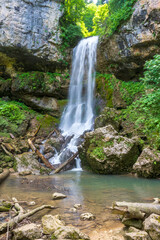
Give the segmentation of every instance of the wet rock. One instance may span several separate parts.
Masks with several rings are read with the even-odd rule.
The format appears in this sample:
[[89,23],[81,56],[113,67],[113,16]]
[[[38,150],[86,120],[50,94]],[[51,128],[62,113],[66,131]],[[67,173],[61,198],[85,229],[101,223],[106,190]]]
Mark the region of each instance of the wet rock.
[[55,200],[63,199],[67,197],[67,196],[61,193],[59,193],[55,192],[52,196],[52,199]]
[[15,154],[16,167],[18,172],[23,174],[23,172],[29,172],[33,174],[38,175],[40,174],[40,169],[41,169],[40,165],[38,161],[38,156],[33,152],[27,152],[22,154],[16,155]]
[[84,213],[80,215],[80,219],[84,221],[86,220],[89,221],[94,220],[96,217],[91,213]]
[[139,73],[143,73],[143,66],[145,61],[152,58],[156,54],[160,54],[160,47],[159,49],[160,39],[159,37],[160,33],[160,17],[159,19],[160,11],[160,5],[159,1],[155,0],[141,0],[137,1],[133,7],[134,11],[130,19],[118,29],[118,31],[109,37],[103,37],[100,42],[98,47],[97,62],[97,67],[98,71],[102,72],[106,72],[106,66],[108,71],[114,74],[118,79],[127,80],[139,78]]
[[26,176],[31,174],[33,172],[29,171],[23,171],[18,173],[20,174],[18,175],[22,176]]
[[19,240],[23,239],[30,240],[35,240],[36,238],[40,238],[42,234],[41,231],[40,225],[37,225],[33,223],[31,223],[15,229],[11,232],[13,232],[13,240]]
[[147,231],[150,236],[152,240],[156,240],[160,239],[160,215],[155,214],[151,214],[148,218],[146,218],[143,224],[144,226],[144,230]]
[[139,176],[141,176],[147,178],[156,178],[160,177],[160,153],[155,150],[152,150],[148,148],[145,148],[139,157],[136,163],[134,164],[133,169],[137,174]]
[[70,207],[69,212],[76,213],[77,211],[77,209],[75,208],[71,208]]
[[133,227],[128,228],[130,229],[125,233],[125,238],[128,240],[151,240],[151,239],[150,237],[146,231],[142,231],[137,229]]
[[138,146],[139,142],[138,138],[134,137],[135,138],[129,138],[119,135],[117,131],[110,125],[102,128],[98,128],[94,131],[85,134],[85,139],[83,143],[79,148],[79,155],[82,163],[82,167],[88,168],[97,173],[108,174],[112,174],[125,173],[130,172],[133,166],[137,159],[140,154]]
[[36,205],[35,201],[30,201],[29,203],[28,201],[28,206],[32,206]]
[[42,217],[43,233],[46,234],[51,234],[58,229],[63,226],[64,226],[64,223],[60,220],[60,216],[58,215],[53,216],[51,215],[46,215]]
[[122,222],[125,226],[129,226],[134,227],[140,229],[142,229],[142,220],[138,219],[134,219],[124,218],[123,217]]
[[60,228],[56,230],[52,236],[56,237],[54,238],[56,239],[60,239],[58,240],[65,239],[63,240],[68,239],[75,239],[79,240],[83,239],[84,240],[88,240],[90,239],[87,235],[82,233],[79,229],[73,227],[63,226],[65,227],[60,227]]
[[75,203],[74,208],[78,209],[82,209],[82,205],[80,204],[76,204]]
[[48,160],[54,156],[54,153],[50,152],[44,155],[47,160]]
[[47,140],[44,145],[44,150],[48,147],[49,149],[49,146],[51,150],[52,149],[56,148],[57,152],[58,151],[61,149],[63,142],[64,144],[64,140],[63,136],[59,135],[56,137],[52,137],[48,139]]

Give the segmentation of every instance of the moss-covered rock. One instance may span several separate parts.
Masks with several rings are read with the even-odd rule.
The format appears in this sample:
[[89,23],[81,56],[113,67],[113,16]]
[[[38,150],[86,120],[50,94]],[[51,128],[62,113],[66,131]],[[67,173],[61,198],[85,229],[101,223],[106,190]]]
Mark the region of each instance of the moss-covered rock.
[[0,77],[0,97],[8,95],[6,96],[9,96],[11,93],[11,86],[12,80],[10,79],[5,79]]
[[102,128],[98,128],[94,131],[85,134],[85,139],[83,143],[79,148],[79,154],[82,162],[82,166],[89,168],[93,171],[97,173],[106,174],[120,174],[130,172],[133,166],[137,159],[140,154],[138,146],[139,142],[137,138],[132,138],[130,139],[119,135],[117,131],[110,125]]
[[120,114],[120,112],[113,108],[105,107],[102,112],[101,115],[98,116],[95,120],[95,128],[98,128],[103,127],[109,124],[110,124],[117,130],[119,130],[120,126],[120,121],[118,121],[118,117]]
[[67,98],[69,83],[69,73],[67,70],[63,73],[59,72],[52,73],[48,72],[47,73],[41,72],[21,72],[17,73],[17,76],[13,79],[12,84],[12,93],[16,98],[18,93],[18,97],[23,99],[23,95],[21,95],[22,93],[37,96],[43,96],[54,97],[60,99]]

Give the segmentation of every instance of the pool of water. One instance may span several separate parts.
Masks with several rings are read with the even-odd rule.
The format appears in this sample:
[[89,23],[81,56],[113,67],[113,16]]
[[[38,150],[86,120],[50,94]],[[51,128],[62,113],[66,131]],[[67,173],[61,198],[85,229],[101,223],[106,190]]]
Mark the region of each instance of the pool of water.
[[[160,197],[160,180],[143,179],[130,176],[98,175],[92,174],[84,171],[76,172],[71,171],[63,173],[49,176],[29,176],[21,177],[17,175],[12,175],[0,185],[0,199],[11,199],[13,196],[22,201],[35,201],[37,206],[44,204],[51,204],[58,207],[50,213],[55,214],[61,214],[66,224],[77,226],[82,230],[83,229],[87,234],[93,228],[102,227],[109,228],[119,223],[118,217],[112,214],[108,209],[112,204],[113,201],[122,201],[145,202],[151,201],[155,197]],[[81,221],[79,215],[84,212],[91,212],[96,216],[96,220],[92,222],[85,222]],[[52,192],[61,192],[66,194],[68,198],[57,201],[52,201]],[[75,213],[71,213],[70,210],[76,202],[82,204],[82,209]],[[50,212],[47,209],[33,216],[33,220],[40,219],[42,215]]]

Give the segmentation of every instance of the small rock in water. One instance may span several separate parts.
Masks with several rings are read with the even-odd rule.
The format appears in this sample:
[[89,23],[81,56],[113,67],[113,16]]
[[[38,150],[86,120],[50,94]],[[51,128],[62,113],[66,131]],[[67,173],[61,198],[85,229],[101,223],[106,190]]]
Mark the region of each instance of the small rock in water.
[[78,209],[82,209],[82,205],[80,204],[76,204],[75,203],[74,208]]
[[59,193],[55,192],[52,196],[52,199],[55,200],[63,199],[67,197],[67,196],[61,193]]
[[84,221],[85,220],[89,220],[87,221],[94,220],[96,217],[91,213],[84,213],[80,215],[80,219]]
[[69,211],[73,213],[76,213],[77,211],[77,209],[75,208],[70,208]]
[[31,171],[22,171],[24,172],[19,172],[19,175],[22,176],[30,175],[31,173]]
[[46,234],[51,234],[58,229],[60,229],[63,225],[64,227],[64,222],[60,220],[60,216],[58,215],[53,216],[51,215],[46,215],[42,217],[43,233]]
[[28,202],[29,207],[30,206],[33,206],[37,204],[33,201],[32,201]]

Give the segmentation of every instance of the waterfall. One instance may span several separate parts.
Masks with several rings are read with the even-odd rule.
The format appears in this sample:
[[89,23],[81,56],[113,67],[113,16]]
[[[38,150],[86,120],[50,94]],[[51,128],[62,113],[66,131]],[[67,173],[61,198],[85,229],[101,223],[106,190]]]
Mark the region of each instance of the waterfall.
[[[80,136],[87,130],[91,130],[93,125],[94,119],[94,99],[95,77],[95,72],[96,56],[98,40],[98,36],[87,38],[80,41],[78,45],[74,48],[73,53],[73,57],[71,77],[70,85],[69,90],[69,99],[68,104],[64,111],[62,115],[60,126],[60,130],[62,131],[62,135],[65,137],[73,136],[65,149],[61,152],[59,156],[55,157],[51,160],[51,163],[57,162],[57,157],[61,163],[61,159],[65,156],[65,151],[68,150],[73,153],[77,151],[77,142]],[[77,163],[78,166],[78,160]]]

